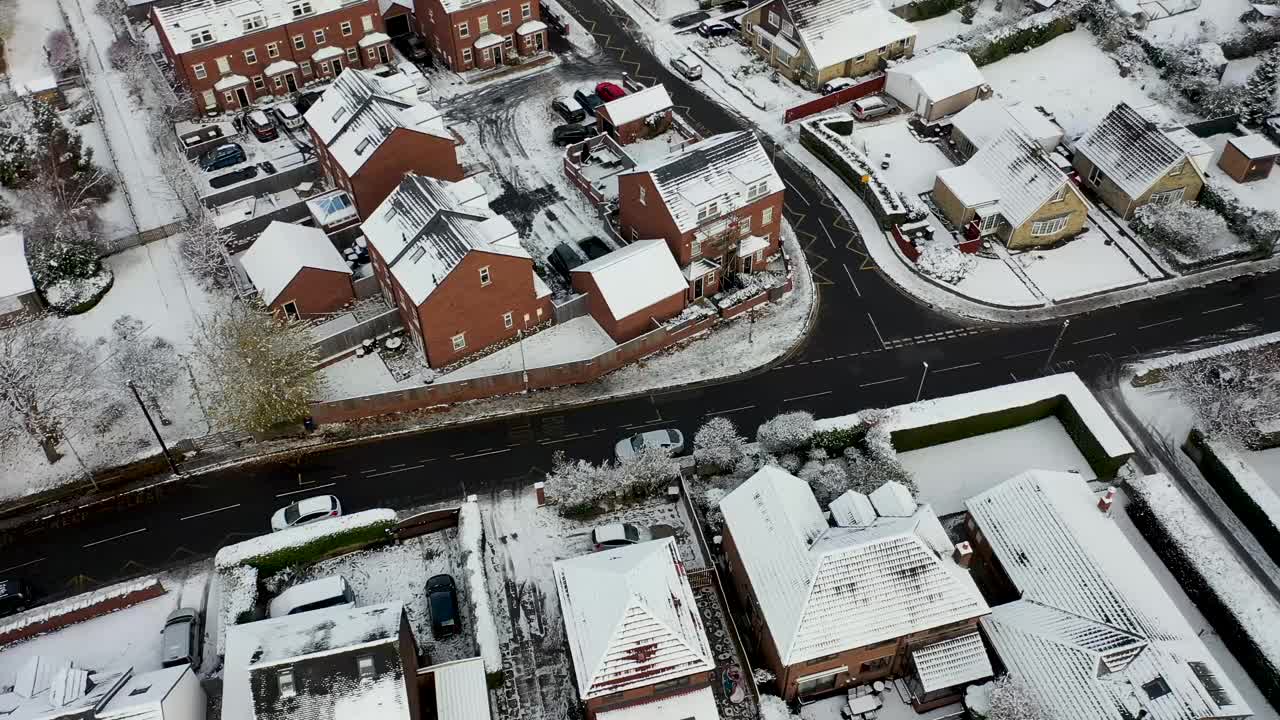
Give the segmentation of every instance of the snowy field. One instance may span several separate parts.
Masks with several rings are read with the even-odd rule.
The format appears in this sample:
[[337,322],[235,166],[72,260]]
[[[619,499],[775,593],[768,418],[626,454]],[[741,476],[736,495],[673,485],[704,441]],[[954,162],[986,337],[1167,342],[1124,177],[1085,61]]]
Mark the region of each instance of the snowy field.
[[942,153],[934,143],[922,142],[915,136],[911,134],[906,115],[897,115],[881,122],[855,126],[852,142],[861,149],[864,155],[874,162],[889,156],[889,168],[883,171],[890,185],[895,189],[913,196],[932,191],[938,171],[953,167],[953,163]]
[[1096,475],[1057,417],[1051,416],[1021,426],[898,454],[903,465],[914,477],[922,501],[930,504],[939,515],[962,512],[966,500],[1028,469],[1041,469],[1076,473],[1085,482],[1095,480]]
[[1056,302],[1106,291],[1145,283],[1148,279],[1133,266],[1117,244],[1108,245],[1106,236],[1097,231],[1090,231],[1055,249],[1029,251],[1013,255],[1031,280],[1044,295]]

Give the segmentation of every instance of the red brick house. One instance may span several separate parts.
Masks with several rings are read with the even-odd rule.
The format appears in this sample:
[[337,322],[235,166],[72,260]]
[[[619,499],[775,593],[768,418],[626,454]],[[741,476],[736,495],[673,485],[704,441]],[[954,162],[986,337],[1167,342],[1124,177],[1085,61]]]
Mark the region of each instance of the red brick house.
[[686,277],[691,301],[718,291],[724,273],[752,272],[763,268],[779,248],[785,186],[753,132],[743,131],[713,136],[619,175],[619,224],[626,239],[659,238],[665,240]]
[[352,70],[338,77],[304,116],[323,171],[331,184],[350,193],[360,218],[367,217],[401,181],[408,172],[451,181],[462,180],[463,172],[457,160],[454,136],[446,129],[442,116],[429,103],[419,102],[413,89],[398,95],[387,92],[382,79],[367,71]]
[[586,294],[589,312],[601,327],[618,343],[626,342],[655,328],[657,324],[677,315],[684,309],[687,284],[666,246],[660,239],[638,241],[574,268],[570,274],[574,291]]
[[151,18],[165,55],[174,68],[176,77],[190,92],[199,111],[234,111],[251,105],[263,98],[290,95],[311,82],[331,79],[349,67],[369,68],[390,62],[393,57],[378,0],[191,0],[179,4],[151,8]]
[[630,718],[719,720],[710,684],[715,674],[715,662],[675,540],[667,538],[602,551],[554,562],[554,572],[576,683],[589,720]]
[[307,319],[335,312],[354,300],[350,267],[322,229],[277,221],[273,221],[238,259],[263,302],[271,311],[289,319]]
[[437,57],[448,67],[459,72],[508,64],[545,52],[547,48],[547,27],[540,19],[540,6],[537,0],[414,0],[417,28]]
[[595,116],[598,130],[612,136],[622,145],[658,135],[668,130],[673,122],[673,104],[664,86],[656,84],[607,103],[598,108]]
[[375,273],[386,297],[399,311],[416,342],[422,345],[429,366],[443,367],[493,344],[516,337],[516,333],[552,319],[551,291],[534,270],[532,258],[520,245],[518,234],[510,222],[490,211],[485,190],[474,178],[452,183],[410,173],[362,224]]

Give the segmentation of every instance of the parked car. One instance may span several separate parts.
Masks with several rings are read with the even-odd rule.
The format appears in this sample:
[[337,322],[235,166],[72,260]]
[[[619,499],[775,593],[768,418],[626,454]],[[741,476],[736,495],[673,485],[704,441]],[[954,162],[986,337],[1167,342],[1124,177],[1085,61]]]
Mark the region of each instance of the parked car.
[[269,618],[277,618],[320,609],[342,606],[354,606],[354,595],[346,579],[338,574],[303,583],[288,588],[271,601],[268,607]]
[[162,630],[162,666],[166,668],[186,664],[190,664],[193,670],[198,669],[202,660],[203,630],[199,611],[191,608],[177,608],[169,614]]
[[707,38],[731,35],[735,32],[735,28],[728,23],[721,20],[706,20],[699,24],[697,29],[697,33],[702,36]]
[[594,116],[597,108],[604,104],[605,101],[598,96],[595,92],[585,89],[580,89],[575,91],[574,98],[586,113]]
[[864,121],[890,114],[893,110],[892,106],[879,95],[871,95],[857,100],[852,103],[851,112],[859,121]]
[[33,605],[34,593],[29,583],[23,580],[11,579],[0,580],[0,617],[4,617],[25,611]]
[[568,98],[561,96],[554,99],[552,103],[552,109],[557,113],[568,123],[578,123],[586,119],[586,110],[581,107],[575,107],[571,105]]
[[242,146],[235,143],[229,143],[214,148],[201,155],[199,159],[199,165],[203,171],[211,171],[232,166],[245,161],[246,156]]
[[431,577],[427,582],[425,587],[428,604],[430,610],[433,636],[438,639],[458,634],[461,630],[461,622],[458,605],[455,580],[450,576],[441,574]]
[[857,84],[853,79],[845,77],[838,77],[824,83],[820,89],[823,95],[829,95]]
[[710,14],[704,11],[698,11],[672,19],[669,23],[674,27],[680,29],[691,27],[709,18]]
[[251,165],[246,167],[216,176],[209,180],[210,187],[215,189],[229,186],[250,179],[257,177],[259,171],[256,166]]
[[626,92],[622,87],[612,82],[605,81],[597,84],[595,90],[596,95],[600,98],[602,102],[607,103],[625,96]]
[[411,60],[423,60],[429,58],[430,54],[429,50],[425,42],[420,36],[411,34],[407,38],[406,43],[408,47],[408,55]]
[[296,106],[291,102],[285,102],[278,105],[274,108],[274,114],[279,124],[288,129],[296,129],[300,128],[305,124],[301,114]]
[[249,131],[261,142],[266,142],[274,140],[278,138],[278,131],[274,124],[264,111],[260,110],[253,110],[247,114],[245,124]]
[[417,91],[422,92],[429,89],[429,84],[425,76],[419,68],[411,62],[405,61],[397,64],[396,67],[400,73],[408,77],[414,84]]
[[689,80],[697,80],[701,78],[703,70],[701,64],[693,54],[686,54],[675,58],[671,62],[673,67],[684,77]]
[[554,144],[558,146],[565,146],[583,141],[599,133],[595,127],[584,125],[566,124],[554,127],[552,139]]
[[565,279],[569,281],[571,271],[585,262],[576,250],[566,242],[560,242],[548,256],[548,263],[555,269],[563,275]]
[[726,12],[730,12],[747,9],[748,3],[744,0],[732,0],[730,1],[716,6],[717,11]]
[[682,433],[676,429],[660,429],[637,434],[619,441],[615,447],[616,458],[621,461],[633,457],[646,448],[654,447],[662,449],[673,455],[680,454],[684,449],[684,439]]
[[627,523],[614,523],[595,527],[592,532],[592,540],[595,550],[631,545],[656,539],[675,536],[675,531],[670,525],[658,524],[646,527]]
[[309,91],[300,94],[294,103],[300,113],[306,113],[308,109],[318,101],[322,94],[320,91]]
[[586,256],[588,260],[593,260],[607,254],[612,251],[605,242],[600,238],[595,236],[590,236],[578,242],[578,247]]
[[278,510],[271,518],[271,526],[273,531],[279,531],[298,526],[309,524],[333,517],[342,515],[341,506],[337,498],[331,494],[305,498]]

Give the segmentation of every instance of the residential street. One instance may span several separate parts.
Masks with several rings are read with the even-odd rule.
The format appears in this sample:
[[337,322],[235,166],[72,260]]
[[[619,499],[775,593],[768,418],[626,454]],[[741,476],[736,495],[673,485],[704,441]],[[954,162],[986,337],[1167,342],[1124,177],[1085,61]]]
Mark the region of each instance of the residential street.
[[[820,292],[820,312],[809,338],[793,357],[762,373],[722,383],[398,437],[311,455],[300,463],[249,471],[229,470],[127,496],[80,514],[54,517],[0,538],[0,576],[25,576],[46,594],[65,594],[209,554],[225,543],[267,532],[269,515],[280,506],[309,494],[335,493],[348,513],[373,507],[404,508],[525,485],[540,476],[556,450],[595,460],[607,458],[616,440],[639,429],[678,427],[690,438],[705,418],[725,414],[747,433],[777,412],[803,409],[821,417],[907,402],[994,386],[1043,373],[1062,326],[1056,323],[1003,328],[969,327],[906,298],[875,269],[823,190],[800,169],[778,157],[778,170],[789,188],[787,214],[806,248]],[[1280,278],[1270,276],[1215,285],[1073,318],[1053,356],[1052,371],[1077,370],[1087,379],[1122,358],[1250,333],[1280,330]],[[622,28],[626,17],[598,2],[574,1],[567,3],[578,19],[573,32],[594,28],[603,58],[566,57],[564,67],[494,88],[464,101],[479,107],[485,97],[520,93],[521,84],[585,76],[580,66],[589,62],[599,77],[625,69],[644,81],[663,81],[680,109],[706,133],[740,129],[747,124],[670,73]]]

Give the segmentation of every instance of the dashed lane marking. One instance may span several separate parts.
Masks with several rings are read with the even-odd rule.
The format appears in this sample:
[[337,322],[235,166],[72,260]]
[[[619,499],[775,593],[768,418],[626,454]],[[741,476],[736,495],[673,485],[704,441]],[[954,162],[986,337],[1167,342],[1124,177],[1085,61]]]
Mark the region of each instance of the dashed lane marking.
[[42,557],[34,560],[29,561],[0,570],[0,574],[4,574],[42,562],[47,558]]
[[320,489],[334,486],[337,483],[328,483],[308,488],[275,494],[277,498],[284,497],[306,492],[312,492]]
[[231,505],[190,515],[179,518],[182,521],[193,519],[210,515],[242,506],[239,502]]
[[725,415],[745,410],[754,409],[756,405],[749,405],[731,409],[714,411],[704,413],[704,416]]
[[146,532],[147,528],[143,528],[125,533],[119,535],[85,544],[81,547],[88,548],[141,533]]
[[870,387],[905,380],[905,375],[893,378],[887,379],[865,383],[859,385],[860,388]]
[[1203,314],[1210,314],[1241,307],[1245,305],[1242,303],[1237,303],[1235,304],[1229,305],[1211,309],[1203,311],[1202,315]]
[[783,402],[789,402],[813,398],[828,395],[832,393],[832,390],[825,391],[784,399]]
[[1118,334],[1114,332],[1107,334],[1075,341],[1071,344],[1078,345],[1096,341],[1116,336]]
[[373,478],[419,469],[425,466],[421,465],[413,465],[411,466],[402,466],[398,469],[394,469],[369,475],[368,478],[372,479]]
[[1176,317],[1167,320],[1138,326],[1138,329],[1147,329],[1164,325],[1180,321],[1182,317]]
[[949,371],[962,369],[979,366],[982,362],[974,362],[970,363],[943,368],[933,371],[935,374]]

